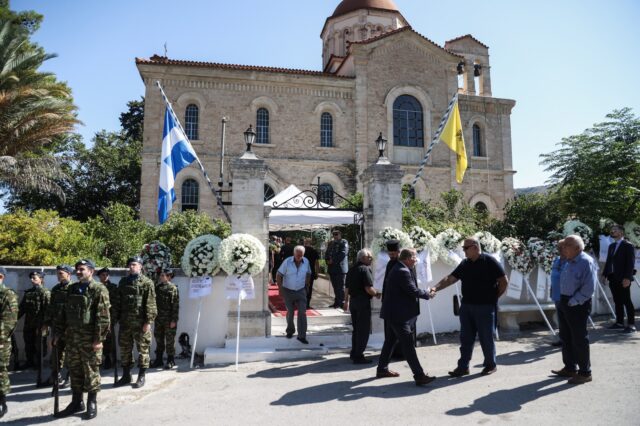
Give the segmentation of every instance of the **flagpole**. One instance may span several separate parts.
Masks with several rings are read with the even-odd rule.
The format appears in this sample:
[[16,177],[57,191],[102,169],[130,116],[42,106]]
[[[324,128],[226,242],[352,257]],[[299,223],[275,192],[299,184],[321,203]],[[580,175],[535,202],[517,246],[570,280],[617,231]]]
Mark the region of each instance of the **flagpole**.
[[[231,224],[231,219],[228,213],[224,207],[222,200],[219,193],[215,190],[211,181],[202,163],[200,162],[199,157],[196,156],[196,160],[200,168],[211,191],[214,196],[219,207],[220,207],[228,222]],[[187,139],[187,140],[191,146],[191,143],[188,139],[187,133],[186,133],[173,109],[170,102],[167,97],[159,81],[157,79],[156,84],[160,91],[166,106],[169,111],[173,117],[177,125],[183,133]]]
[[421,176],[423,172],[425,166],[430,156],[432,151],[435,146],[439,141],[442,131],[443,130],[455,103],[459,97],[457,92],[452,98],[449,103],[446,111],[441,121],[434,137],[431,142],[423,159],[420,164],[419,169],[412,183],[411,184],[411,188],[414,188],[418,180]]

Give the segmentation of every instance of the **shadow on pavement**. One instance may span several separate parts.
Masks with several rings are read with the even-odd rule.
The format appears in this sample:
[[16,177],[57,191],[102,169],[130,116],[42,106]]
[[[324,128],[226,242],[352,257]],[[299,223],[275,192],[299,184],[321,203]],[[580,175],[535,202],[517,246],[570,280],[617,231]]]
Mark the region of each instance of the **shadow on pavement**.
[[[521,410],[524,405],[539,398],[569,389],[574,386],[567,384],[566,379],[550,378],[535,383],[529,384],[514,388],[496,391],[475,400],[471,406],[457,408],[447,411],[446,414],[454,416],[463,416],[477,412],[481,412],[488,415],[495,415],[513,412]],[[557,383],[561,383],[557,386],[547,387]]]
[[323,359],[320,361],[312,364],[308,364],[308,360],[300,362],[290,361],[277,362],[279,366],[254,373],[247,376],[249,378],[280,378],[293,377],[308,374],[321,374],[339,372],[345,372],[357,370],[371,369],[373,377],[375,374],[375,369],[377,361],[377,356],[366,356],[374,361],[370,364],[358,365],[352,363],[347,354],[343,358],[329,359]]

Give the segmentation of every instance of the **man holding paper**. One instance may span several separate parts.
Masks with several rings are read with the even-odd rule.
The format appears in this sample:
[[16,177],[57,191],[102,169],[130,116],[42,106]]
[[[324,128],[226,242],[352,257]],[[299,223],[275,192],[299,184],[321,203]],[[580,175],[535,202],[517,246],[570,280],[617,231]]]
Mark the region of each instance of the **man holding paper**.
[[285,259],[278,270],[276,278],[280,293],[284,299],[287,310],[286,319],[287,323],[286,334],[286,338],[291,338],[296,330],[293,320],[296,304],[298,312],[298,318],[297,322],[298,334],[297,340],[304,344],[310,343],[306,340],[307,322],[306,314],[307,304],[306,290],[310,283],[311,273],[309,262],[304,256],[305,250],[304,246],[296,246],[293,251],[293,255]]
[[493,339],[493,333],[495,324],[497,299],[506,291],[508,283],[503,267],[492,256],[482,253],[479,241],[474,238],[466,238],[462,247],[466,257],[451,274],[441,280],[435,287],[435,292],[440,291],[460,280],[462,281],[462,301],[459,313],[460,323],[460,356],[457,367],[448,374],[453,377],[460,377],[469,374],[469,364],[471,359],[476,336],[479,338],[484,357],[482,375],[488,375],[497,371],[495,343]]

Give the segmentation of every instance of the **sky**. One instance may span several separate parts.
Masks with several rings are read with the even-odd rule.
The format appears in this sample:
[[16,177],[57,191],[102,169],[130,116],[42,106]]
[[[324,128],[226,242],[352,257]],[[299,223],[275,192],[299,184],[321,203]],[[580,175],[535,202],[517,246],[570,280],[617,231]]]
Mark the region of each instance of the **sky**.
[[[629,107],[640,116],[640,90],[636,74],[640,72],[640,0],[546,0],[528,1],[500,0],[470,1],[394,0],[400,11],[416,31],[442,46],[446,40],[470,33],[489,47],[493,96],[517,101],[511,116],[515,188],[543,185],[550,175],[539,163],[540,154],[552,152],[563,137],[574,135],[605,119],[605,115],[616,109]],[[119,130],[119,114],[126,110],[126,103],[143,96],[144,86],[135,66],[135,58],[163,54],[166,42],[169,57],[175,59],[320,70],[322,48],[320,32],[327,17],[332,14],[340,0],[237,0],[226,2],[219,0],[118,0],[98,1],[76,0],[11,0],[12,10],[34,10],[44,15],[44,23],[32,39],[58,57],[45,63],[43,70],[53,72],[71,87],[83,126],[77,128],[87,142],[100,130]]]

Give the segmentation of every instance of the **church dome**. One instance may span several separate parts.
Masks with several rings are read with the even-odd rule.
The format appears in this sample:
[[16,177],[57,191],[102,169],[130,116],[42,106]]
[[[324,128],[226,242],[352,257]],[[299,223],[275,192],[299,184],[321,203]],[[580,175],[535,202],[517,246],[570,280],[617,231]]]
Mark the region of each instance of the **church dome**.
[[332,17],[336,17],[356,10],[363,9],[380,9],[398,12],[398,9],[393,0],[343,0],[337,7],[333,13]]

